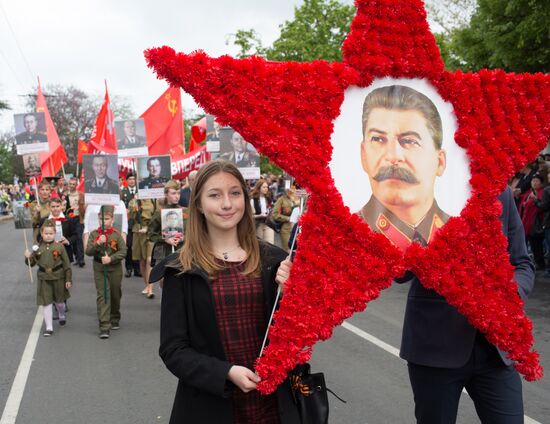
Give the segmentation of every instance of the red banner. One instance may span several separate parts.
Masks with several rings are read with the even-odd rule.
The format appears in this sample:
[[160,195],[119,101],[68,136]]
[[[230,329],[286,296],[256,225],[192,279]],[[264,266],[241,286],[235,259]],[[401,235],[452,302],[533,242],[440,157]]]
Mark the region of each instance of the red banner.
[[84,140],[79,139],[78,142],[77,161],[80,164],[82,164],[82,156],[85,154],[89,154],[89,148],[88,144],[83,141]]
[[36,112],[44,112],[45,117],[49,151],[40,153],[40,160],[42,177],[55,176],[57,173],[67,161],[67,157],[56,130],[47,107],[46,101],[41,89],[40,83],[39,81],[36,105]]
[[206,146],[202,146],[196,150],[185,155],[177,160],[172,159],[171,166],[172,170],[172,178],[177,179],[182,179],[186,178],[191,171],[197,170],[205,164],[210,158],[210,154],[206,150]]
[[189,147],[189,151],[192,152],[200,147],[200,143],[206,139],[207,131],[207,126],[206,117],[203,118],[196,122],[191,128],[191,137]]

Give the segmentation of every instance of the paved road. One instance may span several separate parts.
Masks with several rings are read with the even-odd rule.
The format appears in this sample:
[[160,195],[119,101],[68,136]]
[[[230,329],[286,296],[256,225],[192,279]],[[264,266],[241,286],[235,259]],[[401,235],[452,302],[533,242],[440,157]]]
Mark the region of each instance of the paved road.
[[[157,354],[158,342],[159,297],[149,301],[140,294],[141,281],[135,277],[124,279],[121,330],[113,332],[110,340],[104,341],[97,338],[97,322],[95,316],[95,293],[89,264],[83,269],[76,269],[67,326],[60,331],[54,323],[55,335],[50,338],[39,338],[20,406],[16,424],[33,424],[43,422],[100,424],[107,423],[167,423],[177,381],[164,367]],[[331,422],[349,424],[412,423],[413,403],[404,362],[372,343],[365,340],[343,327],[338,327],[331,340],[317,345],[312,363],[313,369],[325,371],[328,386],[348,401],[346,406],[331,398]],[[13,222],[0,223],[1,286],[0,305],[0,364],[0,412],[4,409],[37,310],[35,304],[35,286],[30,284],[27,270],[22,263],[23,241],[22,232],[13,230]],[[393,286],[363,312],[351,318],[349,323],[395,347],[399,346],[402,319],[407,286]],[[535,323],[537,346],[546,369],[550,371],[550,281],[541,279],[526,308]],[[526,414],[541,423],[550,422],[550,379],[546,378],[538,383],[524,383]],[[472,404],[467,395],[462,396],[459,423],[478,423]]]

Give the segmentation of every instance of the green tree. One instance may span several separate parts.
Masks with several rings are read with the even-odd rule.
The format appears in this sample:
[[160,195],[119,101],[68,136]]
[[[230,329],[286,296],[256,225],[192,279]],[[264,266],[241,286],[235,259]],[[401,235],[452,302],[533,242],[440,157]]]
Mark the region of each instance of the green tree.
[[2,100],[0,100],[0,114],[3,110],[7,110],[11,109],[8,103]]
[[242,30],[237,31],[234,42],[240,49],[238,57],[246,57],[252,54],[260,55],[275,61],[309,61],[321,59],[329,61],[342,61],[341,46],[348,33],[355,11],[354,6],[344,4],[336,0],[305,0],[301,6],[294,9],[294,18],[280,25],[280,37],[269,47],[263,47],[260,36],[254,29]]
[[12,131],[0,132],[0,181],[5,182],[9,182],[13,180],[13,176],[17,175],[21,180],[24,176],[22,157],[16,154],[15,141],[15,135]]
[[483,68],[499,68],[513,72],[541,72],[548,73],[550,69],[550,2],[533,0],[478,0],[478,5],[468,25],[452,32],[448,40],[451,55],[458,61],[461,69],[474,71]]

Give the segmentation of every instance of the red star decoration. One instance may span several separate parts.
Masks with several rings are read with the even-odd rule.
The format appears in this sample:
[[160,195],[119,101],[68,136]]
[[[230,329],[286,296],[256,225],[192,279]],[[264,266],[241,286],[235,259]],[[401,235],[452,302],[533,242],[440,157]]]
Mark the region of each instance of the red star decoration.
[[[212,58],[200,51],[189,54],[176,53],[167,46],[146,51],[146,58],[159,76],[189,92],[207,112],[213,114],[222,125],[229,125],[293,176],[310,194],[307,213],[303,216],[299,248],[281,305],[270,333],[270,343],[257,365],[257,371],[262,378],[259,389],[264,392],[272,392],[295,364],[309,359],[313,343],[330,337],[334,327],[378,297],[381,290],[391,285],[392,279],[408,269],[413,271],[427,288],[433,289],[444,297],[495,345],[508,353],[527,380],[539,379],[543,372],[536,352],[532,351],[532,325],[524,313],[507,252],[507,241],[501,232],[500,205],[496,199],[510,177],[545,146],[550,135],[550,76],[541,74],[511,74],[499,70],[470,73],[445,71],[434,37],[429,30],[421,0],[356,0],[357,12],[343,47],[343,63],[316,61],[310,63],[272,62],[256,57],[239,60],[226,56]],[[335,186],[328,166],[332,151],[330,140],[334,120],[339,114],[345,90],[351,86],[368,87],[374,78],[426,78],[453,107],[459,124],[454,141],[466,150],[470,160],[471,196],[459,217],[450,219],[426,249],[414,243],[403,255],[382,235],[375,233],[345,206]]]

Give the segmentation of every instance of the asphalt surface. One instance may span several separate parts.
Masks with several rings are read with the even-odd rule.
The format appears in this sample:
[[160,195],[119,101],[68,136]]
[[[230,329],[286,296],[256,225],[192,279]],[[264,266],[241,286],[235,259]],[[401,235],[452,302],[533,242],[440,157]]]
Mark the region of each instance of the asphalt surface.
[[[156,288],[156,299],[148,300],[141,295],[142,280],[134,277],[123,279],[122,317],[120,330],[111,332],[111,340],[100,340],[97,336],[97,322],[95,308],[95,291],[89,259],[86,268],[74,268],[74,287],[71,292],[67,327],[60,329],[54,321],[54,337],[44,338],[40,335],[21,402],[17,420],[17,424],[29,424],[55,422],[61,424],[84,423],[88,424],[121,423],[168,423],[177,381],[165,368],[157,354],[159,333],[160,290]],[[329,394],[331,406],[330,422],[347,424],[414,423],[414,408],[405,362],[343,327],[337,327],[331,340],[316,344],[312,362],[313,371],[324,371],[328,386],[346,400],[348,404],[342,404]],[[14,229],[13,221],[0,222],[0,320],[0,412],[4,408],[37,311],[35,303],[35,285],[30,284],[28,271],[23,262],[23,231]],[[356,314],[347,322],[395,347],[399,347],[407,287],[395,285],[386,291],[362,313]],[[527,304],[527,310],[534,322],[536,345],[546,369],[550,373],[550,281],[539,278],[535,290]],[[525,414],[541,423],[550,423],[550,378],[533,383],[524,382]],[[479,423],[471,400],[463,393],[458,423]]]

